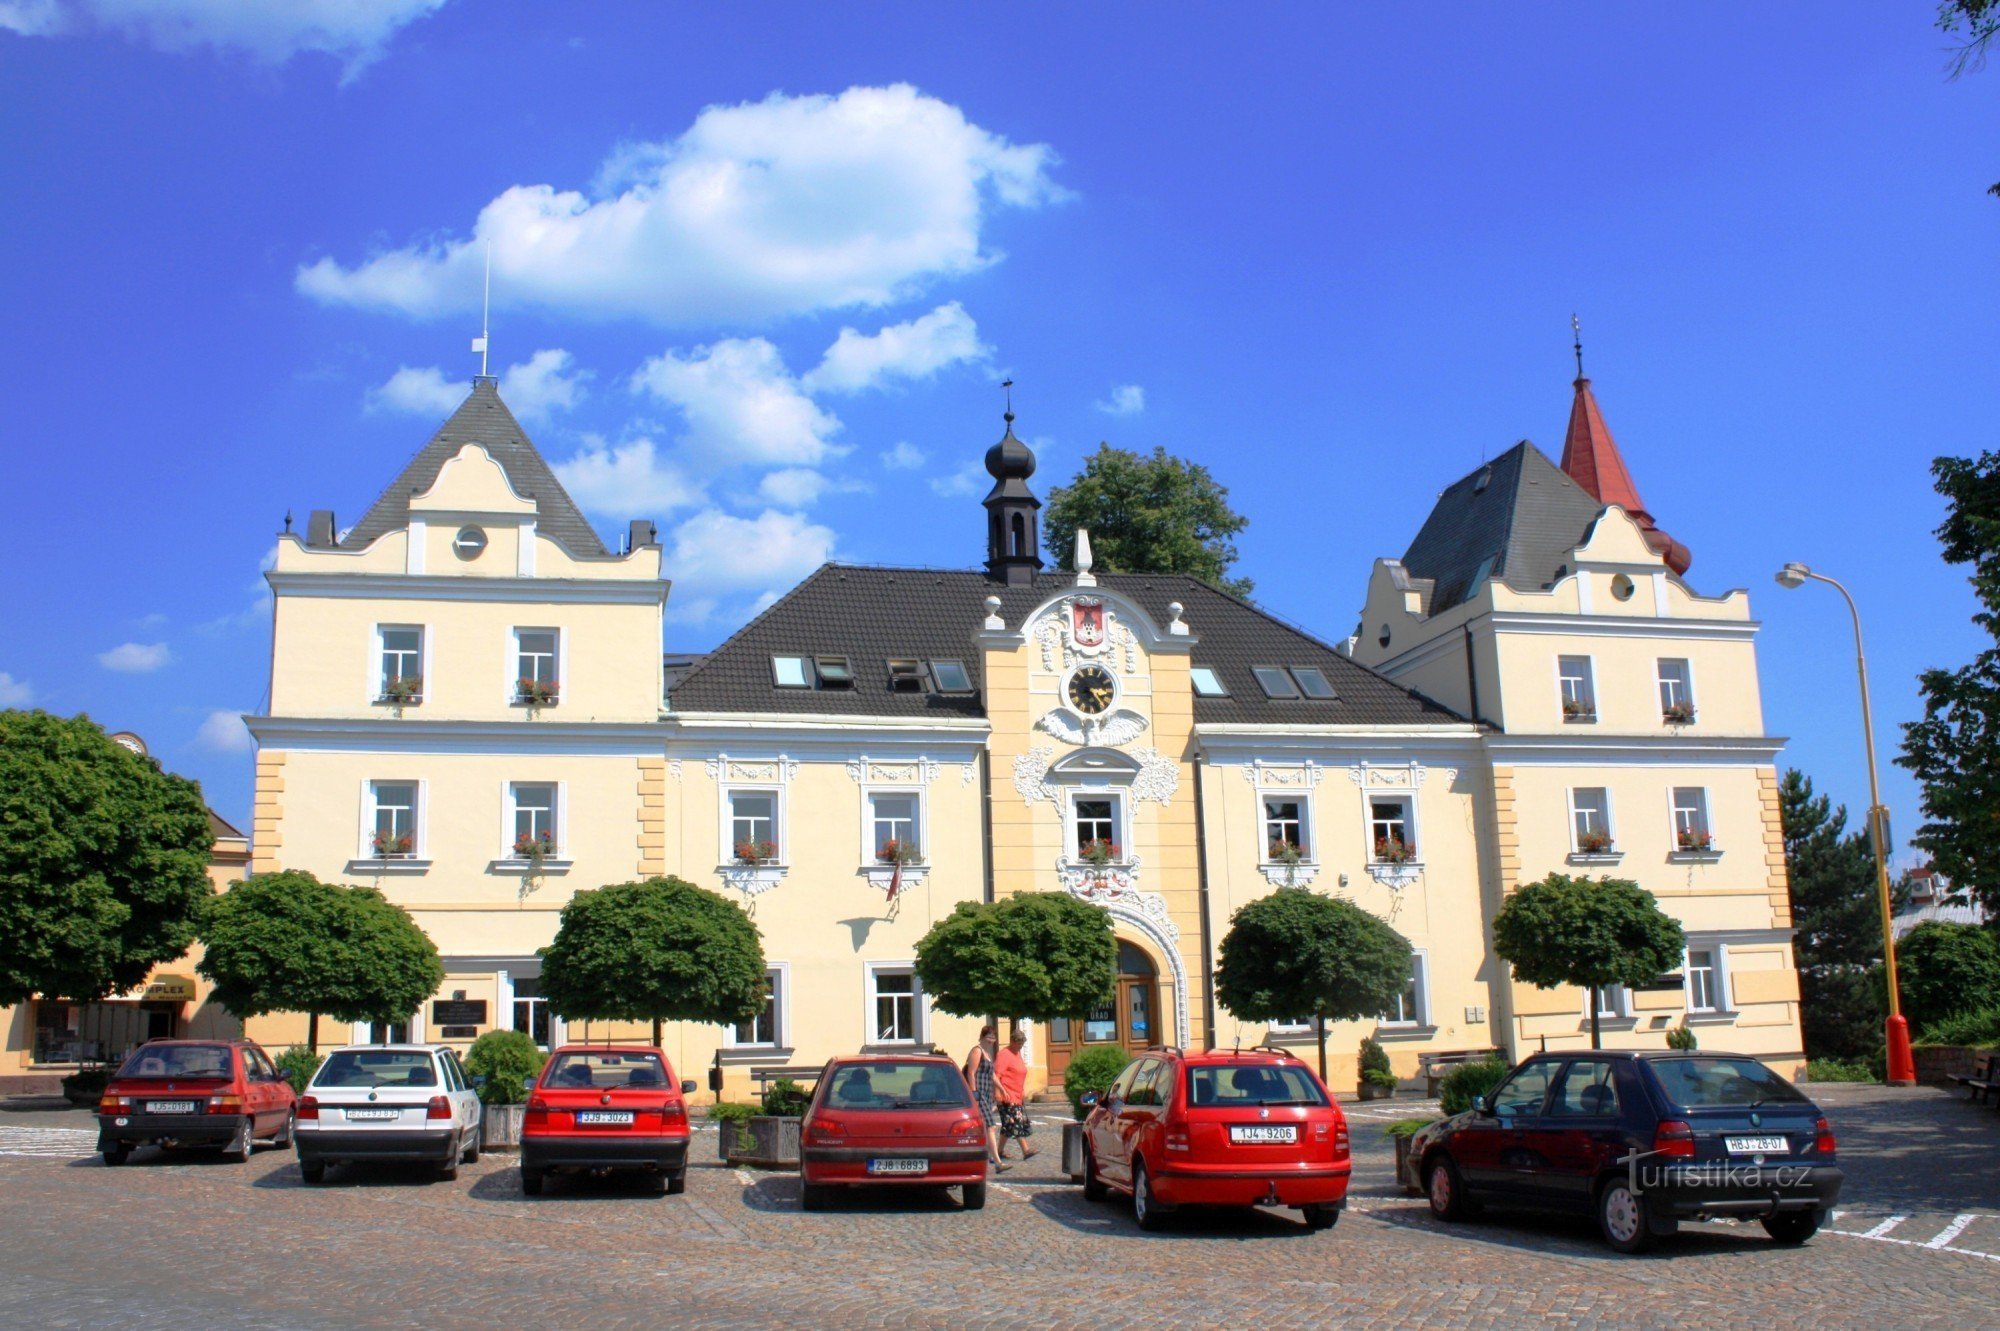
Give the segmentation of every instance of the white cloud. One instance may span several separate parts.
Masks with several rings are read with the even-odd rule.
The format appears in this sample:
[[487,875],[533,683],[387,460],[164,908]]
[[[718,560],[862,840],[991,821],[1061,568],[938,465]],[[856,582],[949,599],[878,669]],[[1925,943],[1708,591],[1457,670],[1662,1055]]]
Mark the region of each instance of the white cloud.
[[920,468],[926,460],[926,455],[920,450],[906,441],[901,441],[882,453],[881,460],[884,467],[893,470],[914,470]]
[[[553,411],[572,409],[584,395],[583,382],[591,376],[588,371],[574,370],[572,354],[562,349],[538,349],[528,360],[508,366],[499,377],[499,394],[516,415],[524,419],[546,419]],[[449,380],[440,368],[402,366],[381,386],[368,390],[364,406],[371,411],[392,411],[433,417],[449,415],[466,399],[472,388],[470,380]]]
[[721,591],[769,591],[787,588],[831,557],[836,533],[824,526],[813,524],[800,514],[766,510],[751,520],[709,508],[678,526],[664,565],[676,584],[706,596]]
[[845,326],[816,369],[805,375],[801,383],[813,392],[857,392],[892,379],[922,379],[958,362],[989,358],[992,349],[979,341],[976,323],[958,302],[954,301],[914,320],[884,327],[872,335]]
[[365,408],[431,416],[445,416],[455,410],[470,392],[469,381],[447,381],[442,370],[435,367],[416,367],[402,366],[381,386],[369,390],[365,400]]
[[776,348],[764,338],[725,339],[686,355],[671,350],[646,362],[633,377],[632,387],[678,407],[688,421],[690,445],[716,461],[781,466],[815,465],[847,451],[829,441],[842,423],[808,398],[785,366]]
[[211,751],[221,753],[238,753],[250,751],[254,744],[241,713],[229,710],[216,710],[210,712],[199,727],[196,737],[197,744]]
[[770,473],[763,477],[757,490],[761,497],[775,504],[795,508],[809,506],[817,501],[830,485],[829,478],[822,473],[806,468],[792,468]]
[[276,65],[302,52],[323,52],[343,61],[348,79],[382,54],[397,31],[442,7],[446,0],[0,0],[0,28],[28,35],[56,36],[78,34],[95,29],[110,30],[173,53],[203,46],[245,54]]
[[981,463],[969,463],[947,476],[931,478],[930,485],[935,493],[943,497],[964,497],[977,494],[990,485],[990,479]]
[[654,517],[703,501],[703,489],[678,466],[661,458],[653,439],[639,438],[616,445],[590,438],[583,452],[553,468],[566,490],[586,509],[617,518]]
[[1144,410],[1145,396],[1143,387],[1136,385],[1124,385],[1113,388],[1108,399],[1095,404],[1097,410],[1113,416],[1130,416],[1139,414]]
[[34,692],[29,682],[23,679],[17,679],[7,672],[0,672],[0,707],[24,707],[32,701]]
[[167,643],[142,644],[134,642],[128,642],[100,654],[97,659],[104,668],[125,673],[146,673],[162,668],[171,662],[172,655]]
[[541,184],[512,186],[483,207],[468,237],[392,249],[349,268],[328,256],[297,271],[297,289],[320,301],[434,316],[477,308],[485,249],[490,243],[496,290],[506,300],[578,314],[633,317],[656,323],[709,324],[775,318],[831,309],[879,306],[914,294],[936,278],[978,270],[999,257],[982,248],[982,229],[993,207],[1036,207],[1064,196],[1048,173],[1058,159],[1047,145],[1017,145],[968,121],[957,107],[901,85],[851,88],[837,96],[773,94],[761,102],[705,108],[677,139],[622,145],[609,156],[588,193]]

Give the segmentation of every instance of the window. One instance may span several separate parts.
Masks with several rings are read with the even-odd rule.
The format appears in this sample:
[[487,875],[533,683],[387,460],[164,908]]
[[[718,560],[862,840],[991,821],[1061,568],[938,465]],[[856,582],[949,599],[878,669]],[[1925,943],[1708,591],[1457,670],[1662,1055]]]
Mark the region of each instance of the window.
[[423,689],[422,640],[423,630],[417,626],[385,626],[378,627],[379,653],[379,699],[412,703],[421,701]]
[[1123,858],[1120,828],[1120,797],[1114,793],[1093,792],[1088,794],[1079,793],[1073,798],[1074,850],[1079,857],[1088,858],[1093,844],[1107,847],[1112,860]]
[[1228,696],[1227,690],[1214,669],[1204,666],[1193,666],[1190,672],[1191,681],[1194,692],[1199,696],[1216,697]]
[[1412,952],[1411,973],[1405,988],[1388,1010],[1379,1015],[1379,1021],[1383,1026],[1420,1027],[1429,1026],[1427,992],[1427,961],[1424,952]]
[[1417,852],[1413,833],[1411,800],[1407,797],[1389,797],[1375,796],[1369,800],[1371,859],[1379,863],[1400,863],[1414,860]]
[[1149,1059],[1144,1062],[1134,1080],[1126,1103],[1132,1106],[1158,1106],[1164,1102],[1169,1080],[1168,1066],[1163,1060]]
[[962,661],[954,660],[930,661],[931,676],[938,692],[950,694],[972,692],[972,684],[967,669]]
[[1713,845],[1707,817],[1705,792],[1704,788],[1674,787],[1671,793],[1672,815],[1676,850],[1684,853],[1709,851]]
[[1688,948],[1684,970],[1686,1007],[1689,1013],[1713,1013],[1726,1011],[1728,1005],[1725,993],[1723,955],[1721,947],[1712,945]]
[[558,670],[558,631],[554,629],[517,628],[515,632],[516,652],[516,689],[519,700],[541,703],[554,703],[559,691]]
[[1609,814],[1608,791],[1604,788],[1577,788],[1570,791],[1571,816],[1574,852],[1580,854],[1604,854],[1612,851],[1613,844]]
[[1336,697],[1335,689],[1321,668],[1308,666],[1294,666],[1290,672],[1300,691],[1307,699],[1330,700]]
[[1558,666],[1562,710],[1565,721],[1594,721],[1596,717],[1591,658],[1582,656],[1560,656]]
[[1501,1116],[1535,1115],[1541,1112],[1552,1075],[1558,1064],[1551,1062],[1530,1063],[1520,1069],[1494,1092],[1489,1102],[1495,1114]]
[[1253,667],[1252,673],[1266,696],[1273,699],[1297,699],[1301,693],[1287,671],[1280,667],[1260,667]]
[[409,781],[371,781],[369,785],[370,812],[367,854],[376,858],[407,858],[416,856],[418,848],[418,783]]
[[867,974],[868,999],[871,1017],[871,1043],[917,1043],[923,1040],[921,991],[912,967],[905,965],[871,966]]
[[916,793],[875,793],[868,796],[872,839],[870,849],[876,858],[888,861],[883,852],[893,844],[915,847],[920,859],[922,855],[919,821],[919,801]]
[[1303,800],[1284,798],[1266,798],[1263,803],[1264,808],[1266,857],[1270,860],[1283,859],[1282,849],[1288,846],[1303,855],[1308,854],[1310,849],[1307,824],[1307,805]]
[[807,657],[778,655],[772,658],[774,684],[781,688],[809,688],[813,686],[813,678]]
[[1617,1116],[1620,1110],[1614,1075],[1614,1064],[1599,1060],[1578,1060],[1570,1064],[1548,1108],[1550,1116],[1604,1118]]
[[780,1015],[783,1009],[783,968],[771,967],[765,971],[765,1006],[755,1017],[735,1023],[731,1028],[730,1043],[737,1047],[755,1046],[778,1047],[783,1043],[782,1039]]
[[1669,724],[1684,724],[1692,721],[1696,715],[1692,696],[1690,664],[1686,659],[1660,659],[1658,663],[1658,683],[1663,720]]
[[[1632,1015],[1631,993],[1626,986],[1618,984],[1602,986],[1598,991],[1599,1007],[1598,1015],[1602,1019],[1621,1019]],[[1586,991],[1585,1012],[1588,1017],[1589,999]]]
[[777,796],[773,791],[729,791],[728,803],[730,817],[730,846],[732,857],[740,863],[774,862],[779,856],[776,820]]
[[892,659],[887,662],[890,690],[896,692],[922,692],[924,687],[924,676],[922,663],[916,660]]
[[557,807],[557,786],[552,783],[512,783],[509,788],[512,811],[513,853],[518,856],[530,854],[537,845],[542,855],[553,855],[558,848]]
[[814,662],[817,671],[819,686],[824,689],[851,689],[853,685],[853,674],[849,659],[843,656],[824,656],[815,658]]
[[529,1034],[537,1046],[547,1050],[551,1043],[551,1018],[547,1000],[541,995],[539,979],[515,978],[512,982],[513,993],[512,1010],[512,1029]]

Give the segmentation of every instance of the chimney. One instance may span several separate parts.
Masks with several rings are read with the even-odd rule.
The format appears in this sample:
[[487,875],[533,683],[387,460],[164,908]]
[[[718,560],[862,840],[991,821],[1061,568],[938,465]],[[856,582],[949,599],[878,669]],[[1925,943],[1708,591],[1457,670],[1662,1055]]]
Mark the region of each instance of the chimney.
[[335,548],[337,544],[336,535],[335,516],[333,510],[313,510],[309,515],[306,538],[306,545],[310,548]]
[[635,519],[629,523],[627,542],[627,552],[658,545],[656,525],[649,519]]

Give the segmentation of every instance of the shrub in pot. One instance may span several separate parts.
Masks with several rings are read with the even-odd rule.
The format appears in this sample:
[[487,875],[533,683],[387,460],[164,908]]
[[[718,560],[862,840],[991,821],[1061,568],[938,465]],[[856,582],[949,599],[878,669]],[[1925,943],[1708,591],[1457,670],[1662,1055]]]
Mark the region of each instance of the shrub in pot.
[[719,1157],[727,1162],[734,1154],[748,1153],[755,1145],[746,1125],[751,1118],[760,1114],[761,1106],[744,1103],[718,1102],[707,1109],[708,1117],[718,1125]]
[[476,1078],[484,1078],[478,1084],[479,1096],[486,1107],[483,1129],[484,1144],[491,1147],[511,1147],[519,1144],[529,1083],[539,1074],[547,1057],[526,1032],[494,1029],[480,1036],[467,1052],[466,1069]]
[[1419,1185],[1410,1168],[1409,1154],[1411,1140],[1415,1133],[1437,1120],[1426,1118],[1411,1118],[1392,1122],[1384,1127],[1383,1133],[1392,1140],[1395,1152],[1395,1172],[1398,1183],[1408,1191],[1418,1191]]
[[1362,1099],[1383,1098],[1393,1094],[1397,1084],[1388,1056],[1379,1042],[1372,1037],[1366,1037],[1360,1042],[1359,1057],[1359,1092]]

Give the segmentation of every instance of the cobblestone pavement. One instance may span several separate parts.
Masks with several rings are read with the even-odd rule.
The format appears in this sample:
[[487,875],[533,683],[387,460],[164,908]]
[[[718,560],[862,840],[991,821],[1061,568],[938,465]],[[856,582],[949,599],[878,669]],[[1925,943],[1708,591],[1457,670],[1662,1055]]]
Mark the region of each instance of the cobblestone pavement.
[[1318,1326],[1499,1327],[1559,1325],[1744,1327],[1990,1325],[2000,1294],[2000,1113],[1929,1090],[1821,1086],[1851,1174],[1847,1201],[1833,1225],[1803,1249],[1777,1249],[1755,1224],[1691,1226],[1654,1256],[1618,1258],[1583,1221],[1513,1217],[1448,1228],[1394,1189],[1382,1122],[1424,1111],[1421,1101],[1353,1106],[1358,1171],[1350,1211],[1333,1231],[1308,1233],[1291,1213],[1185,1215],[1169,1234],[1142,1235],[1124,1205],[1090,1203],[1054,1170],[1055,1119],[1044,1120],[1042,1156],[1001,1176],[983,1213],[926,1191],[875,1193],[823,1214],[801,1212],[797,1179],[714,1164],[715,1135],[699,1134],[687,1194],[663,1198],[615,1180],[558,1180],[541,1199],[525,1198],[511,1157],[489,1154],[450,1184],[386,1168],[334,1171],[326,1188],[306,1189],[289,1151],[260,1150],[247,1166],[147,1150],[115,1170],[98,1161],[87,1114],[0,1112],[0,1191],[7,1221],[0,1247],[0,1327],[497,1327],[588,1326],[1007,1327]]

